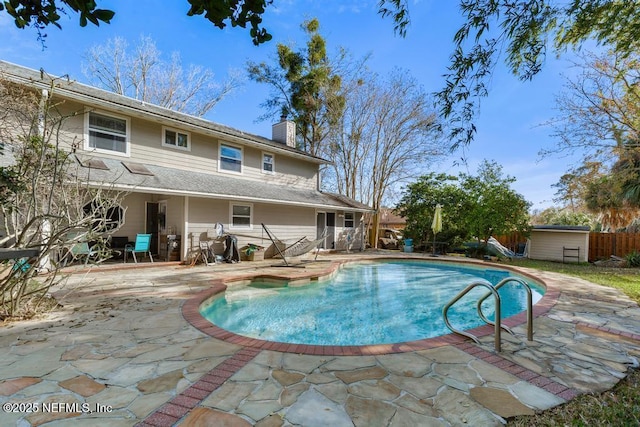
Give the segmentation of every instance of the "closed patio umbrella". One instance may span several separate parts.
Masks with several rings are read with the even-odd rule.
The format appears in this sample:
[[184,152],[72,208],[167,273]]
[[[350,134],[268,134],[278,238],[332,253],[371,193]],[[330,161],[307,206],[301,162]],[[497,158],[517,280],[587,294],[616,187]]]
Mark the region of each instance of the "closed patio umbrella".
[[437,204],[435,209],[434,216],[432,224],[432,230],[434,234],[433,251],[433,256],[437,255],[436,254],[436,236],[442,229],[442,208],[440,204]]

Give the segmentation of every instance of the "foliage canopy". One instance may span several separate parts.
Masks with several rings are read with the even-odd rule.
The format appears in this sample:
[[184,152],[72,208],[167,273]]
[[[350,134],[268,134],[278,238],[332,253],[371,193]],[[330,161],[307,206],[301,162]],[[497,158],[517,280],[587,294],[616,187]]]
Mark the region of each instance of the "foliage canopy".
[[423,176],[415,183],[409,185],[397,208],[400,214],[407,219],[407,234],[418,240],[427,241],[431,230],[431,223],[436,204],[442,204],[443,230],[437,237],[452,244],[458,244],[465,240],[474,239],[482,246],[490,236],[505,234],[515,231],[528,232],[528,209],[530,205],[522,196],[510,188],[515,178],[503,175],[501,166],[494,162],[485,161],[480,166],[476,175],[461,173],[458,177],[430,174]]

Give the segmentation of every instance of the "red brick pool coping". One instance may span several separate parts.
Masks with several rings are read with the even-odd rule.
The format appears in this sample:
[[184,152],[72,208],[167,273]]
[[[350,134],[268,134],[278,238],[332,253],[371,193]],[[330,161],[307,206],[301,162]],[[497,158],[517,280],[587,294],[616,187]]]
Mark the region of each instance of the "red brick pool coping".
[[[460,345],[468,339],[453,333],[437,337],[399,343],[388,344],[344,346],[295,344],[263,340],[242,336],[218,327],[207,320],[200,313],[200,306],[209,299],[227,290],[227,283],[258,279],[284,280],[289,281],[307,279],[313,280],[335,273],[344,263],[391,260],[396,258],[371,257],[359,259],[355,261],[334,261],[327,268],[310,272],[301,269],[294,272],[290,270],[285,274],[266,274],[256,273],[230,279],[213,279],[211,288],[201,291],[185,302],[182,307],[182,313],[185,320],[204,333],[217,339],[245,347],[263,350],[312,355],[347,356],[380,355],[415,351],[435,348],[447,345]],[[546,287],[546,291],[541,300],[533,306],[533,318],[544,315],[557,303],[560,291],[539,278],[509,266],[500,265],[499,268],[512,271],[530,278]],[[502,320],[502,324],[511,328],[526,323],[526,311]],[[467,331],[477,337],[482,337],[494,334],[494,326],[484,325]],[[467,261],[463,263],[479,266],[487,266],[482,262]],[[433,262],[422,258],[401,258],[405,260],[418,260],[422,262]],[[462,263],[457,260],[438,259],[438,262]]]

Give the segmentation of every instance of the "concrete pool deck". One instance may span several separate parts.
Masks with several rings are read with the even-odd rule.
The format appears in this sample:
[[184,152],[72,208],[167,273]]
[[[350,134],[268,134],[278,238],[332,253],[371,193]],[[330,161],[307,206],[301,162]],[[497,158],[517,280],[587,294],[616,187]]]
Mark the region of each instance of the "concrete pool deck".
[[501,425],[507,417],[542,410],[561,404],[580,394],[609,390],[637,364],[640,353],[640,307],[619,291],[563,275],[518,268],[543,280],[549,289],[536,308],[534,342],[526,342],[526,325],[515,326],[516,337],[503,333],[502,353],[494,353],[492,333],[483,335],[480,345],[454,335],[397,346],[372,346],[368,348],[325,347],[308,349],[224,335],[200,321],[193,309],[225,281],[262,274],[299,276],[324,273],[335,262],[373,257],[370,253],[321,256],[318,262],[306,264],[306,269],[271,267],[274,261],[187,267],[169,263],[125,269],[105,265],[71,275],[67,286],[54,291],[62,306],[42,319],[4,324],[0,330],[0,380],[1,424],[24,426],[83,426],[89,424],[117,426],[194,426],[198,425],[257,426],[394,426]]

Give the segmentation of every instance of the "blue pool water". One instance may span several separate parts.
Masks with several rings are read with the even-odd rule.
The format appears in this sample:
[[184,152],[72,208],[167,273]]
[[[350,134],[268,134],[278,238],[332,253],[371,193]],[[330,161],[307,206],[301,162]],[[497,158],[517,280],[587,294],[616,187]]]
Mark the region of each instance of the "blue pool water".
[[[331,278],[296,287],[292,286],[277,287],[272,283],[253,282],[245,286],[230,286],[222,297],[216,298],[200,309],[203,316],[215,325],[239,335],[271,341],[317,345],[363,345],[396,343],[434,337],[450,333],[442,318],[442,307],[474,280],[482,279],[495,285],[505,277],[515,275],[509,271],[456,264],[413,261],[389,261],[383,262],[346,264]],[[479,298],[487,293],[487,288],[478,287],[468,294],[449,310],[449,318],[453,328],[468,329],[483,325],[475,309]],[[502,318],[526,311],[526,294],[522,286],[511,282],[499,290],[502,301]],[[543,296],[544,288],[529,279],[525,279],[532,287],[534,304]],[[489,296],[483,305],[483,311],[488,318],[493,319],[494,299]]]

